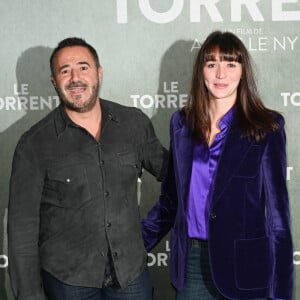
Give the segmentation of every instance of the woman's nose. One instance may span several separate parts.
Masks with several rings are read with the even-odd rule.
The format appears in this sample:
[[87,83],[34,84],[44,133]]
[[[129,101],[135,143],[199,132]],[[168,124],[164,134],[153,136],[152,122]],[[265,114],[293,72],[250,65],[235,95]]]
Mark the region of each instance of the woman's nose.
[[217,68],[216,77],[220,79],[225,77],[226,76],[226,72],[224,66],[223,67],[220,63]]

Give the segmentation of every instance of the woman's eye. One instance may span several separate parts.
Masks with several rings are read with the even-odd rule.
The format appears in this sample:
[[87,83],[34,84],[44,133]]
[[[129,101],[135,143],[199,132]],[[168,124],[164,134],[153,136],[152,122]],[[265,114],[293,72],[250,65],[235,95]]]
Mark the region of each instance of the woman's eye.
[[208,63],[207,66],[209,68],[214,68],[216,64],[214,63]]
[[237,67],[236,66],[236,64],[234,63],[230,63],[227,65],[231,68]]

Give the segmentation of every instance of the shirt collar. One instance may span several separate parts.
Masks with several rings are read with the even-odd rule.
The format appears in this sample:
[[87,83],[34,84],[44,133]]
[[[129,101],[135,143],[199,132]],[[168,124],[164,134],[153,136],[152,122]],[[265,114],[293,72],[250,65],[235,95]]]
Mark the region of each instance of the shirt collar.
[[221,118],[219,122],[219,126],[222,132],[225,128],[226,129],[231,125],[234,118],[234,114],[236,110],[236,106],[234,106],[230,108],[228,112]]
[[[64,105],[61,103],[60,104],[56,111],[54,119],[56,131],[58,138],[60,138],[69,127],[78,127],[78,125],[73,122],[68,116],[64,109]],[[101,101],[102,119],[102,128],[104,128],[105,124],[110,120],[112,120],[119,123],[119,119],[116,113],[106,100],[98,100]]]

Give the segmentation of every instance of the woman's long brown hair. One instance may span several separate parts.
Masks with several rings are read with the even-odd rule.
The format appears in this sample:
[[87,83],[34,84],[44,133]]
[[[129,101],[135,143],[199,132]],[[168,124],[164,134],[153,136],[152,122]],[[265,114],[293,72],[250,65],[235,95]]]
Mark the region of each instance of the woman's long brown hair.
[[231,32],[225,32],[215,31],[209,35],[202,45],[199,51],[194,64],[191,88],[189,98],[184,110],[186,114],[188,123],[195,137],[201,141],[206,141],[207,134],[210,134],[211,123],[209,113],[209,100],[208,91],[204,82],[203,70],[206,62],[211,59],[217,51],[221,60],[230,61],[236,61],[242,64],[242,74],[240,82],[238,86],[236,104],[236,112],[238,116],[238,124],[243,130],[243,136],[253,136],[257,142],[264,138],[267,132],[271,130],[278,130],[279,126],[273,116],[280,113],[265,107],[259,95],[254,77],[250,56],[246,48],[240,39]]

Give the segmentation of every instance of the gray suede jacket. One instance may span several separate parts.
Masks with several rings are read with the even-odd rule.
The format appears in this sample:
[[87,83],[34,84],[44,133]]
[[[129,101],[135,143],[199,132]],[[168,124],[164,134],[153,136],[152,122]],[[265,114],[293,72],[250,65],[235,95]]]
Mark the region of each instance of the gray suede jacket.
[[42,287],[40,272],[42,268],[61,281],[68,284],[89,287],[101,287],[102,283],[107,252],[110,247],[117,279],[121,287],[126,287],[144,268],[147,255],[141,235],[140,217],[137,199],[137,180],[144,168],[159,180],[163,175],[167,158],[167,152],[161,145],[155,134],[150,119],[138,109],[127,107],[105,100],[100,100],[102,111],[102,128],[100,140],[96,141],[86,130],[73,123],[68,117],[61,105],[34,126],[22,136],[15,150],[10,186],[8,225],[9,270],[14,297],[20,300],[46,300]]

